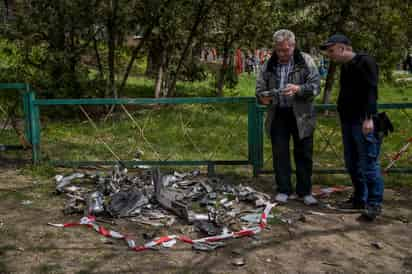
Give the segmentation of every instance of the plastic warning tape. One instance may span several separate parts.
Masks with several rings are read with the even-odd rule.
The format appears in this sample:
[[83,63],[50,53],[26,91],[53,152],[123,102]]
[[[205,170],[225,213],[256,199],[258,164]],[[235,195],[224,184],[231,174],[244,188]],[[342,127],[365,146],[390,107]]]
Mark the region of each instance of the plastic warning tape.
[[129,248],[137,252],[151,249],[159,245],[178,240],[185,243],[192,244],[199,242],[217,242],[232,238],[237,238],[254,235],[259,233],[267,226],[267,218],[272,208],[277,205],[268,203],[262,213],[259,225],[255,227],[246,228],[236,232],[225,232],[219,235],[197,239],[191,239],[186,236],[179,236],[175,235],[158,237],[149,242],[148,242],[143,245],[137,246],[134,240],[127,236],[118,232],[104,228],[96,223],[96,218],[92,216],[81,217],[80,222],[74,223],[69,223],[61,224],[47,223],[53,227],[64,228],[78,226],[87,226],[93,229],[100,234],[106,237],[125,240]]

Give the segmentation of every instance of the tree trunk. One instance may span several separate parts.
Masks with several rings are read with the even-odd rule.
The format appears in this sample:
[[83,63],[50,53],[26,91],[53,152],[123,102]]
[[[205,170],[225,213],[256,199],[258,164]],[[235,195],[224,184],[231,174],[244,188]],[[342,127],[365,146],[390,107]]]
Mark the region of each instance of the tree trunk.
[[4,0],[5,10],[5,19],[6,21],[14,16],[15,6],[15,0]]
[[117,4],[118,4],[117,0],[111,0],[111,9],[109,18],[107,23],[108,37],[108,67],[109,71],[108,88],[107,92],[110,92],[111,94],[114,98],[118,98],[118,96],[115,84],[115,54],[116,28],[116,24],[115,20],[117,12]]
[[190,47],[200,24],[204,19],[208,13],[208,10],[213,6],[214,2],[210,3],[208,7],[206,4],[206,1],[202,1],[202,2],[196,15],[194,24],[193,25],[190,32],[189,36],[187,40],[183,51],[180,59],[177,66],[176,71],[171,80],[171,84],[169,88],[168,89],[168,93],[171,98],[175,95],[175,91],[177,79],[178,76],[181,68],[184,61],[187,56],[187,53]]
[[161,63],[158,69],[155,86],[155,98],[160,98],[162,92],[164,80],[164,72],[166,61],[166,48],[164,48],[161,53]]
[[131,57],[126,70],[121,84],[119,88],[118,92],[120,95],[125,86],[131,70],[133,66],[134,62],[137,57],[139,52],[150,33],[152,29],[152,26],[150,26],[145,32],[138,45],[133,49]]
[[49,30],[48,36],[50,37],[49,42],[49,46],[48,50],[51,52],[50,56],[55,56],[58,58],[53,58],[51,71],[50,74],[52,78],[53,82],[53,87],[58,89],[62,88],[65,84],[62,77],[66,68],[62,63],[64,64],[63,57],[59,54],[67,49],[66,48],[64,22],[63,12],[63,8],[59,2],[56,2],[55,8],[58,15],[56,27]]
[[95,54],[95,56],[99,73],[99,77],[100,79],[104,79],[104,72],[101,60],[100,54],[98,48],[98,43],[96,37],[93,37],[93,46]]
[[159,54],[163,49],[161,45],[163,45],[163,41],[158,37],[158,38],[152,40],[150,44],[147,59],[147,65],[145,75],[148,77],[153,77],[157,76],[158,71],[161,64],[161,55]]
[[219,71],[218,72],[218,79],[216,89],[216,93],[218,97],[222,97],[223,95],[223,90],[225,82],[225,76],[228,69],[229,63],[229,57],[230,59],[229,52],[229,47],[227,46],[225,46],[223,52],[223,58],[222,65]]

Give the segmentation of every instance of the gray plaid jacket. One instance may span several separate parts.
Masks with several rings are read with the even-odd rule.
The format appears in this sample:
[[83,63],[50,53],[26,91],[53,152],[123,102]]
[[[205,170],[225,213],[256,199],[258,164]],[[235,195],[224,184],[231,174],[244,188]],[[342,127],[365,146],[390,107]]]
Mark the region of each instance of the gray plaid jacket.
[[[315,128],[316,120],[316,116],[313,105],[313,101],[315,96],[319,95],[320,91],[320,78],[318,70],[313,59],[307,54],[296,49],[293,56],[294,60],[294,67],[288,78],[288,83],[300,85],[300,90],[296,93],[292,104],[294,113],[296,118],[299,135],[301,139],[312,135]],[[260,92],[271,90],[278,87],[279,80],[276,73],[277,58],[275,53],[271,58],[263,65],[257,77],[256,84],[256,95],[258,96]],[[274,96],[270,107],[268,111],[265,124],[268,135],[270,136],[272,122],[274,119],[276,105],[278,104],[278,97]]]

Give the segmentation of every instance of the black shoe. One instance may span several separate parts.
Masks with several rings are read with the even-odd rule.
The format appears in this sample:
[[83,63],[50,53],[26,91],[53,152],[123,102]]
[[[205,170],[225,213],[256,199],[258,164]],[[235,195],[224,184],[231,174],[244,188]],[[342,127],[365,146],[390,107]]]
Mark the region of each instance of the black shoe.
[[369,221],[373,221],[377,218],[376,217],[380,215],[382,210],[380,205],[367,205],[364,211],[361,216],[366,220]]
[[342,202],[338,204],[338,208],[340,209],[347,210],[361,210],[365,209],[365,205],[363,202],[359,202],[354,199],[352,195],[349,199]]

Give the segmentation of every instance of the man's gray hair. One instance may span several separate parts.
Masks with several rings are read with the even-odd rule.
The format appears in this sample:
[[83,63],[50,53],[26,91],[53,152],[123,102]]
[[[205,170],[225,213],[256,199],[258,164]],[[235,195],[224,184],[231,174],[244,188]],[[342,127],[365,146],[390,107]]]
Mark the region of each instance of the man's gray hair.
[[282,29],[277,31],[273,34],[273,40],[275,44],[277,44],[286,40],[293,44],[295,44],[296,43],[295,38],[295,36],[293,32],[289,30],[286,29]]

